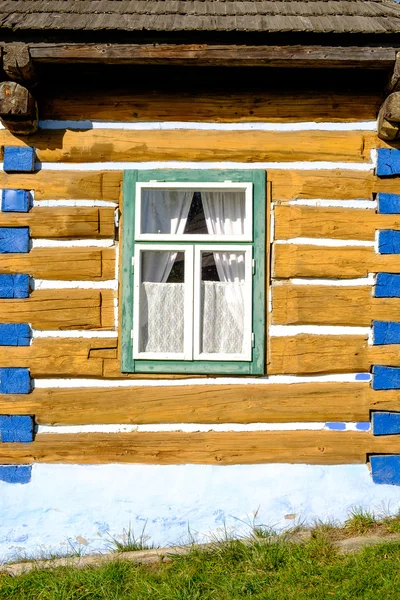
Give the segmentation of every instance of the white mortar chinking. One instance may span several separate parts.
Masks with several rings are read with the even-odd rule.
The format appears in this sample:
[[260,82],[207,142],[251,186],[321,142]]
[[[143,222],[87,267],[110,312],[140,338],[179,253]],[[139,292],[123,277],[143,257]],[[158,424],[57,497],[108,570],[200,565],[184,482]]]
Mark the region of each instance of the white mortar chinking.
[[284,244],[309,245],[331,247],[345,247],[350,246],[371,247],[375,247],[375,242],[373,241],[335,239],[325,238],[318,238],[296,237],[298,238],[282,239],[276,240],[274,244]]
[[103,379],[67,378],[45,378],[35,379],[35,388],[73,388],[86,387],[90,388],[99,387],[157,387],[184,386],[188,385],[192,386],[233,385],[260,385],[287,384],[308,383],[337,382],[347,382],[351,383],[357,380],[357,373],[343,373],[335,374],[308,376],[284,375],[279,375],[255,377],[214,377],[186,379],[156,379],[123,379],[125,378],[108,380]]
[[[43,435],[50,434],[57,434],[61,435],[70,434],[93,433],[116,434],[121,433],[178,432],[189,433],[226,432],[257,432],[280,431],[316,431],[329,430],[325,422],[300,422],[292,423],[252,423],[248,424],[234,423],[218,423],[214,424],[184,423],[142,424],[137,425],[119,424],[105,425],[99,424],[81,425],[53,426],[39,425],[36,432]],[[341,422],[344,428],[339,431],[350,430],[360,432],[356,427],[356,423],[350,422]]]
[[377,122],[373,120],[348,122],[294,122],[290,123],[254,122],[243,123],[233,122],[222,123],[214,122],[179,121],[151,121],[133,122],[88,120],[39,120],[39,129],[75,129],[79,130],[88,129],[144,130],[175,130],[238,131],[357,131],[376,131]]
[[[239,169],[243,170],[260,169],[301,170],[344,170],[370,172],[376,167],[374,162],[366,163],[354,162],[316,161],[310,161],[258,162],[248,163],[227,161],[213,162],[177,161],[149,161],[145,162],[131,161],[125,161],[123,162],[98,162],[66,163],[50,162],[36,163],[35,170],[66,171],[118,171],[126,169],[154,170],[157,169],[193,169],[198,170],[221,169]],[[0,163],[0,169],[3,169],[3,163]]]
[[373,210],[377,208],[377,201],[364,199],[346,200],[320,199],[295,199],[284,203],[280,202],[274,204],[277,205],[304,206],[324,208],[333,207],[342,208],[365,209],[369,209]]
[[50,207],[53,208],[78,207],[107,207],[114,208],[119,205],[116,202],[103,200],[52,200],[40,200],[34,201],[34,207],[42,208],[46,208]]

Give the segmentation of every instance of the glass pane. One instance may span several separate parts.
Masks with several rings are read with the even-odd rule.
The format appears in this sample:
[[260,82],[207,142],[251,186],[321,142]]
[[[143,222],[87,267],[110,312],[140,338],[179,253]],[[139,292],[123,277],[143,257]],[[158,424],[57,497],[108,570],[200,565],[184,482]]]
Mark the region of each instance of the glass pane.
[[244,224],[246,213],[245,191],[225,189],[221,190],[175,190],[142,188],[141,197],[141,234],[164,234],[219,235],[242,236],[244,232]]
[[208,252],[202,251],[201,256],[201,287],[200,310],[200,353],[211,354],[240,354],[244,353],[245,333],[245,285],[246,273],[245,252],[232,251]]
[[184,349],[184,290],[185,264],[183,252],[153,251],[141,252],[141,276],[139,306],[139,352],[166,353],[183,353]]

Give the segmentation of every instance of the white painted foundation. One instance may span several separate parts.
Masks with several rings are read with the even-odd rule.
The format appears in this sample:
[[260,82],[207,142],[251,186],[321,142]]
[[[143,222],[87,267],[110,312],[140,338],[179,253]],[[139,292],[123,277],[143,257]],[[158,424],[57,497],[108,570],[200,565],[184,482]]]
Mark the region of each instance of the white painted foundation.
[[37,464],[33,466],[31,482],[26,484],[12,484],[0,482],[1,511],[0,534],[0,556],[2,560],[11,560],[17,556],[32,555],[37,556],[49,551],[67,552],[80,547],[87,553],[106,550],[111,536],[118,536],[130,527],[138,536],[146,523],[146,533],[155,544],[164,545],[188,542],[188,529],[200,541],[208,540],[211,534],[222,536],[224,527],[236,535],[247,534],[257,512],[256,523],[281,528],[292,526],[298,522],[312,523],[315,519],[344,521],[351,508],[358,506],[380,513],[394,513],[400,508],[400,487],[373,484],[367,465],[320,466],[277,464],[234,466],[185,465],[181,466],[127,465],[116,464],[93,466]]

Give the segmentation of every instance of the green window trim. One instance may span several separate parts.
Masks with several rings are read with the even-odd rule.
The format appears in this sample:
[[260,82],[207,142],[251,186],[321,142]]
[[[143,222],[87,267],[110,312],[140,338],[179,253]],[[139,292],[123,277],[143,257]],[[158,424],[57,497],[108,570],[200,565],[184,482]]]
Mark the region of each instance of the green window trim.
[[[266,233],[266,174],[264,170],[172,170],[125,170],[123,176],[122,258],[121,309],[121,372],[126,373],[210,374],[221,375],[227,374],[260,375],[265,374],[265,322],[266,318],[265,295]],[[136,183],[154,181],[172,182],[223,182],[228,180],[234,182],[253,182],[253,256],[256,266],[252,281],[253,289],[252,328],[254,339],[251,361],[147,360],[133,358],[132,326],[133,288],[133,272],[132,261],[135,251],[135,206]]]

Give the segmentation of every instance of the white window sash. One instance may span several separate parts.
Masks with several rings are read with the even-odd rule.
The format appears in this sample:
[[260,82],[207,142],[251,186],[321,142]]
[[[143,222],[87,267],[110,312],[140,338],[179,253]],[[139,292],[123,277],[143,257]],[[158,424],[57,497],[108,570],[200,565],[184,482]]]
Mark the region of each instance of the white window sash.
[[[252,287],[252,246],[234,245],[220,245],[216,246],[195,244],[194,249],[194,305],[193,316],[194,320],[193,351],[194,360],[223,361],[251,361],[252,357],[252,296],[253,292]],[[200,352],[201,342],[200,336],[201,326],[201,308],[200,304],[201,294],[201,252],[234,252],[245,252],[245,282],[244,305],[244,349],[243,353],[206,353]]]
[[[135,239],[141,241],[153,241],[160,242],[164,241],[173,242],[186,242],[203,241],[212,242],[216,241],[229,242],[252,242],[253,218],[253,183],[249,182],[232,182],[228,181],[224,182],[163,182],[151,181],[149,182],[136,182],[136,189]],[[225,189],[233,191],[245,191],[245,208],[244,231],[242,235],[188,234],[155,234],[141,233],[141,229],[142,189],[165,189],[178,190],[209,191],[214,191]]]
[[[193,291],[194,275],[193,270],[194,258],[194,249],[193,245],[185,245],[175,244],[171,245],[159,244],[135,244],[133,308],[133,328],[132,332],[133,346],[133,359],[166,360],[192,360],[193,356]],[[142,263],[141,254],[145,251],[183,252],[185,257],[184,278],[184,352],[180,353],[173,352],[169,353],[161,352],[139,352],[140,332],[140,308],[139,304],[140,296],[140,287],[142,280]]]

